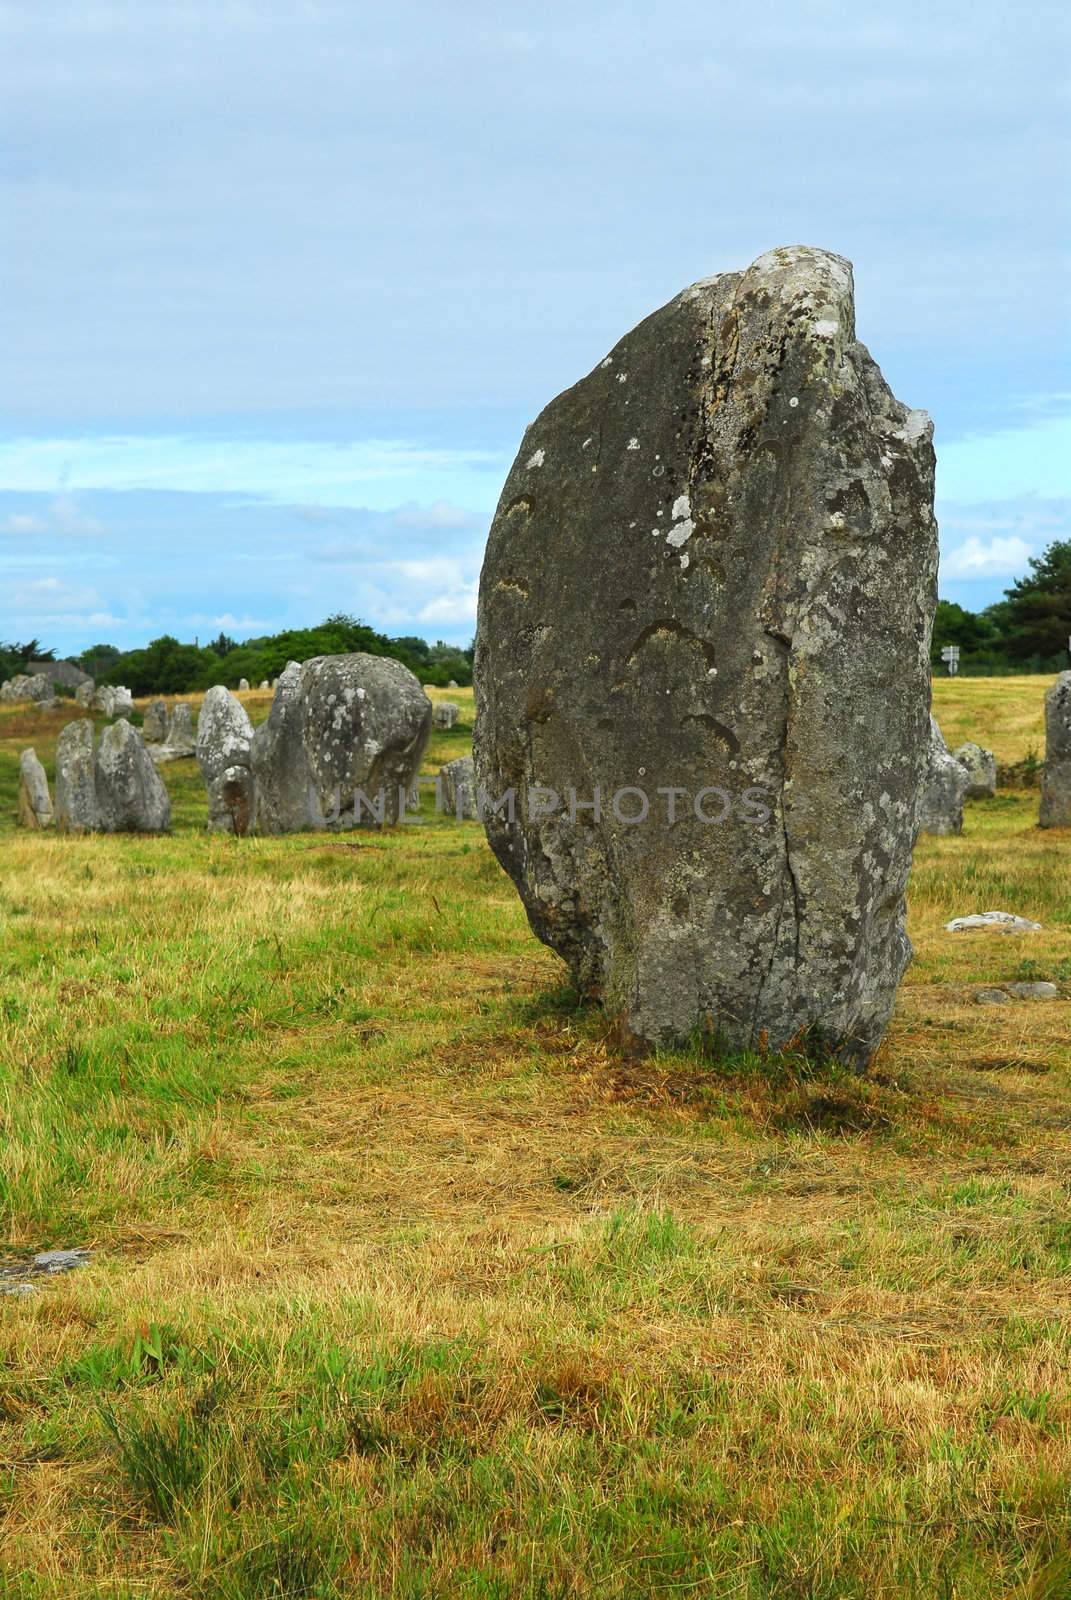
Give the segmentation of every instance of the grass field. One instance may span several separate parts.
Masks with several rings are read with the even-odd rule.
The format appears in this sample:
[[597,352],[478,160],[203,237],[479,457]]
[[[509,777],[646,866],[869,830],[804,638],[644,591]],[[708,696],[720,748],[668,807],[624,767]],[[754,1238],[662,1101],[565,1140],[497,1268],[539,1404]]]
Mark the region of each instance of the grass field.
[[[172,838],[53,838],[14,830],[17,751],[31,741],[50,767],[56,733],[69,714],[0,714],[0,1082],[2,1215],[9,1261],[52,1247],[90,1246],[90,1266],[0,1303],[0,1592],[17,1596],[208,1597],[456,1596],[498,1600],[649,1596],[1066,1600],[1071,1593],[1071,833],[1036,830],[1036,790],[969,806],[963,837],[921,841],[910,890],[915,960],[873,1075],[861,1081],[794,1060],[615,1059],[597,1014],[578,1010],[475,826],[434,819],[378,837],[208,838],[195,762],[164,769],[176,806]],[[1041,746],[1041,679],[938,682],[935,705],[950,746],[973,734],[1010,763]],[[1039,919],[1045,931],[1017,937],[945,935],[949,916],[994,906]],[[979,1007],[972,988],[1022,977],[1056,980],[1061,1000]],[[433,740],[428,769],[468,747],[472,695],[458,690],[466,724]]]

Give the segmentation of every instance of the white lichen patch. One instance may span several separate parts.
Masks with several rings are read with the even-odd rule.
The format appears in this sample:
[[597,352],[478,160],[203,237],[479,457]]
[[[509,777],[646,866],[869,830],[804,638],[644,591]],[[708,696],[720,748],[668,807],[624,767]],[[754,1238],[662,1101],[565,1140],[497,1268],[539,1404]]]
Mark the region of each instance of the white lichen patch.
[[692,519],[688,494],[681,494],[674,502],[671,513],[673,524],[666,536],[667,543],[676,548],[682,546],[694,532],[694,523]]
[[628,372],[622,372],[617,375],[617,380],[620,385],[627,381]]
[[584,440],[582,444],[582,449],[586,449],[592,444],[593,440],[593,436],[590,436]]
[[633,437],[629,439],[626,447],[628,451],[638,451],[639,447],[639,441],[637,437]]
[[839,331],[839,322],[833,319],[823,318],[812,323],[811,330],[817,337],[828,338],[835,337]]
[[545,451],[541,448],[536,450],[528,460],[526,464],[526,469],[529,470],[541,467],[545,461]]
[[613,362],[612,356],[607,356],[600,364],[601,368],[605,369],[610,367]]
[[902,429],[897,430],[897,436],[906,442],[912,443],[926,436],[932,426],[930,417],[925,410],[913,410],[908,413]]
[[690,555],[686,552],[681,554],[680,558],[680,566],[682,570],[686,570],[690,563]]

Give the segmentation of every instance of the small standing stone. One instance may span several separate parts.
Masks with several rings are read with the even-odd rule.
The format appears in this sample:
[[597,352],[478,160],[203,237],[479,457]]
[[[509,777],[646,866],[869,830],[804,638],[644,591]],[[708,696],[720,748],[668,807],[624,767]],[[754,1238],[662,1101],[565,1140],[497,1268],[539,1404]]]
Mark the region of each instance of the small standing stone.
[[948,750],[936,720],[931,713],[927,759],[920,790],[918,819],[920,831],[938,835],[952,835],[962,833],[964,803],[970,780],[967,771]]
[[215,686],[206,693],[198,721],[196,753],[208,795],[208,826],[210,830],[244,834],[251,831],[256,812],[254,779],[250,764],[253,727],[242,705],[225,687]]
[[457,725],[460,714],[460,707],[454,702],[436,702],[433,709],[433,725],[438,730],[447,730],[452,729]]
[[1061,673],[1046,695],[1046,754],[1042,779],[1039,823],[1041,827],[1071,827],[1071,670]]
[[95,775],[93,725],[87,718],[66,725],[57,741],[55,764],[55,820],[58,831],[68,833],[82,833],[99,830],[99,820]]
[[43,829],[53,824],[53,809],[45,770],[32,747],[20,753],[19,822],[29,829]]
[[77,705],[88,710],[92,705],[93,699],[96,692],[96,685],[93,679],[89,678],[75,689],[75,701]]
[[244,677],[239,679],[238,692],[248,692],[250,688],[249,680]]
[[192,756],[195,752],[196,745],[190,705],[186,702],[179,701],[173,708],[167,727],[166,742],[176,757]]
[[134,710],[134,703],[132,693],[129,688],[122,686],[115,686],[112,716],[119,718],[129,718]]
[[102,731],[95,763],[95,778],[99,829],[104,832],[160,833],[169,831],[171,823],[170,798],[139,732],[128,720],[120,718]]
[[168,712],[166,702],[162,699],[153,699],[143,715],[142,733],[146,742],[152,744],[161,744],[167,742]]
[[954,751],[954,757],[967,771],[969,781],[965,799],[972,800],[993,798],[996,792],[997,780],[997,763],[994,753],[969,740]]
[[455,816],[459,819],[475,819],[477,815],[477,803],[474,764],[471,757],[461,757],[443,765],[439,774],[440,796],[440,808],[442,812]]
[[270,691],[270,686],[268,678],[261,681],[259,687],[260,691]]
[[290,661],[277,683],[269,716],[254,732],[251,753],[251,763],[257,786],[259,832],[272,835],[308,830],[317,826],[311,794],[311,776],[303,740],[303,716],[300,702],[301,664]]

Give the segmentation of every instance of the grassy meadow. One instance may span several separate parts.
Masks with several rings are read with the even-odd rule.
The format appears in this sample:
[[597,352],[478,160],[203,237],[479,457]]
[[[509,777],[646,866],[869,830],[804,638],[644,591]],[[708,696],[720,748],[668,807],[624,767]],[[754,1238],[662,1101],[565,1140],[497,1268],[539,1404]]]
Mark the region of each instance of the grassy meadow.
[[[203,833],[204,795],[193,760],[163,768],[176,810],[172,837],[55,838],[14,828],[18,750],[32,742],[50,769],[57,732],[71,714],[0,710],[0,1203],[8,1264],[52,1247],[90,1247],[91,1265],[0,1301],[0,1594],[215,1600],[350,1596],[487,1600],[676,1596],[844,1600],[1067,1600],[1071,1579],[1071,833],[1036,830],[1036,789],[969,805],[963,837],[920,841],[910,892],[915,959],[874,1072],[860,1080],[792,1058],[615,1057],[598,1013],[577,1009],[556,959],[536,942],[477,825],[433,817],[382,835],[237,840]],[[950,746],[973,735],[1011,765],[1042,746],[1042,679],[938,681],[935,707]],[[949,936],[941,927],[955,913],[1007,908],[1044,923],[1040,934]],[[973,988],[1026,977],[1057,981],[1060,1000],[980,1007]],[[461,689],[462,727],[432,736],[427,771],[469,747],[472,693]],[[242,696],[257,721],[270,697]]]

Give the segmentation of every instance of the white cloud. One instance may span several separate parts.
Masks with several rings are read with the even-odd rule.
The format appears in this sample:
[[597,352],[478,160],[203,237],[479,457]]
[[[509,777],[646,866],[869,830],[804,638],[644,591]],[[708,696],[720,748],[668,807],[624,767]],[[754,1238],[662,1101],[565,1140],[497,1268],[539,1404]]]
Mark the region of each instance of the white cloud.
[[73,496],[64,493],[55,496],[44,509],[33,512],[11,512],[0,525],[4,532],[17,536],[24,535],[45,535],[51,533],[67,535],[101,532],[101,524],[83,511]]
[[1012,576],[1023,572],[1033,551],[1024,540],[1016,536],[994,536],[987,541],[973,535],[941,560],[941,578],[974,578],[1003,575]]

